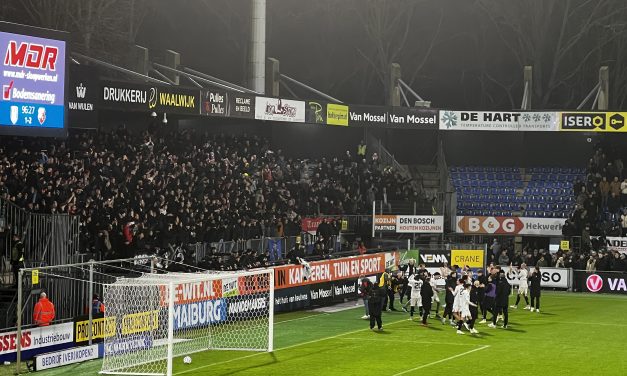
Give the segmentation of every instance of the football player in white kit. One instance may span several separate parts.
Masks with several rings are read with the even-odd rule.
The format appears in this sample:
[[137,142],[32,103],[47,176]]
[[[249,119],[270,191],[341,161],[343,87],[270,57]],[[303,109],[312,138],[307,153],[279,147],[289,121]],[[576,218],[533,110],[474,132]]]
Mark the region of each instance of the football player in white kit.
[[472,315],[470,309],[471,305],[475,307],[477,306],[475,303],[471,302],[470,296],[471,284],[464,284],[461,289],[459,295],[460,320],[458,321],[457,328],[457,334],[464,334],[461,329],[463,324],[473,335],[479,333],[473,328],[469,328],[466,321],[472,319]]
[[[521,295],[524,297],[526,303],[525,310],[531,309],[530,308],[528,297],[529,293],[528,282],[528,272],[526,264],[523,262],[517,272],[518,282],[519,280],[518,291],[517,296],[515,304],[510,306],[511,308],[516,309],[520,301]],[[515,273],[512,265],[510,265],[510,274]]]
[[461,312],[462,308],[461,304],[461,296],[464,289],[464,279],[458,279],[457,284],[453,292],[454,299],[453,304],[453,314],[454,318],[458,321],[458,327],[463,322],[461,318]]
[[439,315],[440,300],[439,296],[440,290],[437,286],[437,282],[440,278],[440,274],[441,273],[437,272],[432,275],[432,276],[429,281],[434,293],[432,299],[432,303],[436,303],[435,313],[435,317],[436,319],[440,319],[441,317]]
[[411,289],[410,298],[409,302],[411,307],[410,310],[410,316],[409,320],[413,320],[413,317],[415,310],[416,305],[419,309],[422,305],[421,296],[420,292],[422,287],[423,281],[417,274],[412,274],[408,280],[408,284]]

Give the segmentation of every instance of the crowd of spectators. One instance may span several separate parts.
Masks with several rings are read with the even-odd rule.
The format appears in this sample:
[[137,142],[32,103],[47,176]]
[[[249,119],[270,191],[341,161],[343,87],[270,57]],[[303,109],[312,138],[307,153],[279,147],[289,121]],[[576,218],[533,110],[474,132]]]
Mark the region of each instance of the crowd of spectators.
[[519,266],[523,263],[529,266],[571,268],[579,270],[586,270],[590,272],[599,271],[620,271],[627,272],[627,255],[616,251],[610,251],[604,249],[603,239],[593,240],[593,246],[587,250],[578,249],[572,250],[565,250],[559,249],[555,252],[551,252],[547,249],[543,249],[533,242],[529,242],[523,245],[522,250],[517,252],[512,241],[508,240],[499,241],[495,238],[489,247],[488,256],[488,263],[492,263],[496,265],[507,265],[511,264]]
[[594,156],[590,159],[587,168],[587,175],[585,181],[578,180],[574,185],[574,194],[576,198],[575,210],[566,223],[564,234],[570,236],[581,236],[586,246],[591,247],[590,236],[623,236],[627,234],[627,212],[625,208],[627,204],[627,176],[624,176],[624,166],[621,158],[617,157],[615,152],[606,152],[601,145],[595,149]]
[[576,199],[575,210],[568,219],[563,229],[563,235],[569,237],[580,237],[580,252],[573,255],[567,255],[564,261],[566,265],[590,271],[627,271],[627,264],[626,255],[615,250],[608,250],[606,246],[606,237],[623,237],[627,235],[627,177],[624,170],[624,165],[618,150],[610,147],[600,144],[595,147],[594,154],[587,164],[587,173],[585,181],[577,181],[574,185],[574,192]]
[[[34,138],[0,137],[0,196],[34,213],[63,213],[80,215],[81,221],[80,248],[99,254],[102,258],[127,257],[181,244],[253,239],[264,237],[297,236],[300,232],[301,216],[324,214],[368,214],[372,201],[385,198],[412,199],[416,195],[395,171],[379,168],[376,154],[366,155],[364,145],[360,145],[356,154],[347,151],[343,158],[328,158],[305,160],[294,159],[270,147],[268,140],[256,136],[212,134],[189,130],[167,133],[162,129],[135,133],[121,127],[113,131],[75,131],[65,140]],[[234,263],[239,266],[263,262],[263,255],[251,257],[244,251]]]

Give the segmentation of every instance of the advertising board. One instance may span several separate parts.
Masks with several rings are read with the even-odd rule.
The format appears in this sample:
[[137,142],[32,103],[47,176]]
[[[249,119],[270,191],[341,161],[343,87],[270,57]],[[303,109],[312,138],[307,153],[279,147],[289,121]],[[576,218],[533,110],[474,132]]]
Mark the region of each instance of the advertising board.
[[66,58],[67,48],[64,33],[0,22],[0,127],[0,134],[56,136],[65,136],[66,112],[65,108],[66,96]]

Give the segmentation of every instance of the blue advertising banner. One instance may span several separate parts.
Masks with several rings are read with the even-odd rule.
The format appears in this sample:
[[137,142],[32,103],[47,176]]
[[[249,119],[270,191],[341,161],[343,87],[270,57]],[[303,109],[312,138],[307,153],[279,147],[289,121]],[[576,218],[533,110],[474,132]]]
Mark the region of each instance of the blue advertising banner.
[[270,255],[270,259],[271,261],[280,260],[283,258],[282,255],[282,244],[281,239],[268,239],[268,247]]
[[0,133],[23,135],[65,135],[66,51],[66,43],[64,33],[0,22]]

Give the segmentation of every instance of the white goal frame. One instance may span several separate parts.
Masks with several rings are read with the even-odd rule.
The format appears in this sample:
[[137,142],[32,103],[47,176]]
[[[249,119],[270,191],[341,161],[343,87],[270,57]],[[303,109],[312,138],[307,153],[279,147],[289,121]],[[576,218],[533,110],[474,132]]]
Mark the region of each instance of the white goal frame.
[[[267,292],[264,292],[264,300],[267,293],[267,344],[264,348],[255,348],[254,344],[249,347],[244,346],[224,347],[212,347],[214,339],[211,329],[217,325],[213,323],[207,323],[208,337],[210,345],[206,348],[200,348],[176,354],[176,356],[188,355],[198,352],[210,350],[259,351],[273,352],[274,346],[274,272],[273,268],[246,271],[228,272],[182,273],[146,274],[138,278],[121,278],[116,282],[105,287],[104,300],[107,304],[107,287],[112,288],[153,287],[158,288],[164,298],[163,289],[167,290],[167,352],[165,356],[160,356],[148,360],[114,368],[107,368],[107,338],[105,338],[105,351],[102,370],[98,373],[109,375],[135,375],[158,376],[172,376],[175,353],[175,310],[177,306],[176,296],[177,286],[196,283],[222,283],[224,279],[236,280],[239,287],[240,281],[247,282],[246,277],[261,276],[268,276]],[[166,359],[165,372],[152,372],[130,371],[126,369],[153,363],[161,362]],[[239,294],[239,289],[237,295],[230,295],[219,299],[237,298],[249,296],[254,296],[255,292]],[[111,307],[107,306],[105,313],[105,320],[107,320],[107,313]],[[225,309],[227,317],[230,311]],[[117,356],[112,353],[111,358]],[[108,339],[114,341],[118,338]],[[162,367],[156,364],[157,368]],[[164,312],[166,307],[162,307]]]

